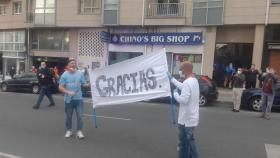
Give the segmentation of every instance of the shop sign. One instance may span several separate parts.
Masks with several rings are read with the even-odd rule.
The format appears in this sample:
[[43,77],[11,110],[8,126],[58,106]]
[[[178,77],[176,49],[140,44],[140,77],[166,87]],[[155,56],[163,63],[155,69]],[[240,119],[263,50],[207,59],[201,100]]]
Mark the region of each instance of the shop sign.
[[181,33],[133,33],[115,34],[111,34],[110,37],[110,43],[115,44],[126,44],[153,45],[199,45],[203,44],[203,36],[202,32],[183,32]]

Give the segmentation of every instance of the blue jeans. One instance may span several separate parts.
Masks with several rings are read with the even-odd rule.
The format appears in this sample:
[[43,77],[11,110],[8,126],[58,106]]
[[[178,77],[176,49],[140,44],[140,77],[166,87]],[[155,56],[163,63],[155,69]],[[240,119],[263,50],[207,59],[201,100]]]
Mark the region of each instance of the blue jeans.
[[47,85],[45,86],[41,86],[41,87],[38,99],[36,105],[38,107],[39,107],[45,95],[47,96],[50,102],[50,104],[55,104],[51,94],[50,89],[52,85]]
[[186,127],[183,125],[178,124],[179,133],[178,136],[178,144],[177,148],[178,152],[178,158],[198,158],[198,154],[196,145],[194,135],[194,127]]
[[65,103],[66,120],[66,129],[68,130],[72,130],[72,118],[74,110],[76,112],[77,124],[77,130],[81,130],[83,127],[82,114],[83,116],[83,101],[81,100],[71,100],[70,103]]
[[262,109],[263,115],[268,115],[271,113],[272,105],[273,107],[274,97],[276,95],[272,94],[269,94],[263,93],[262,96]]

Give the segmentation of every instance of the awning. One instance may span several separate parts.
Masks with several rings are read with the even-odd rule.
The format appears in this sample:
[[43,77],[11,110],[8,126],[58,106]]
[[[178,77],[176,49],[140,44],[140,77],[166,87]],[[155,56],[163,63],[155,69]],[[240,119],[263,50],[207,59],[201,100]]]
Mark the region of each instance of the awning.
[[21,59],[25,59],[26,57],[26,53],[24,52],[3,52],[2,58],[10,58]]

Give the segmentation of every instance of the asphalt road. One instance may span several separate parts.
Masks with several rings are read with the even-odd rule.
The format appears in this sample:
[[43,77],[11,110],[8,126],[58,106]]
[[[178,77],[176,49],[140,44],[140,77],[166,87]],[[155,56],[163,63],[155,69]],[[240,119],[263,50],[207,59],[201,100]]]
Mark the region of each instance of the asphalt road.
[[[55,96],[56,107],[47,107],[48,102],[45,99],[39,110],[32,110],[37,95],[18,93],[6,93],[0,92],[0,158],[92,158],[173,158],[177,157],[176,149],[177,135],[177,128],[171,124],[169,109],[168,105],[143,102],[119,106],[101,108],[97,109],[97,115],[98,129],[93,126],[91,118],[91,106],[89,98],[85,100],[84,133],[86,137],[83,141],[75,138],[66,139],[63,137],[65,132],[65,116],[62,96]],[[265,144],[275,144],[273,151],[278,149],[278,145],[280,145],[280,112],[273,113],[271,121],[258,118],[259,114],[254,112],[244,111],[237,113],[231,112],[231,105],[227,103],[218,102],[211,106],[200,109],[200,123],[198,128],[196,128],[196,135],[200,158],[268,158]]]

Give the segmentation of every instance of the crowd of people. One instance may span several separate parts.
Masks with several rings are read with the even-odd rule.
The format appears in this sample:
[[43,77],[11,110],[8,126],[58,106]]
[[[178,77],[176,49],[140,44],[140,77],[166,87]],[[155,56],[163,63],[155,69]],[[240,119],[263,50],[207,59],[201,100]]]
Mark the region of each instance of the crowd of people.
[[[59,91],[64,94],[64,99],[66,119],[65,124],[66,129],[65,138],[69,138],[73,135],[72,120],[73,113],[75,112],[77,120],[76,137],[82,139],[86,136],[82,133],[83,123],[82,117],[83,111],[83,100],[81,88],[83,86],[91,86],[86,83],[84,74],[88,74],[87,69],[78,72],[75,59],[69,59],[69,60],[64,72],[59,77],[59,72],[57,68],[50,69],[46,66],[46,62],[41,62],[39,69],[32,67],[30,71],[36,73],[41,87],[40,93],[33,109],[39,109],[42,100],[45,95],[48,97],[50,103],[48,107],[55,106],[55,103],[50,92],[50,85],[54,83],[54,80],[59,80]],[[195,141],[194,132],[195,128],[198,124],[199,120],[199,101],[200,95],[199,84],[193,72],[193,66],[191,62],[183,61],[180,66],[180,73],[184,78],[183,82],[178,81],[167,72],[167,76],[170,80],[170,81],[176,88],[173,93],[175,100],[179,103],[178,128],[178,158],[197,158],[198,154]],[[239,112],[242,93],[245,88],[256,88],[257,80],[258,78],[263,92],[262,97],[263,111],[260,118],[270,119],[270,115],[275,93],[275,88],[278,78],[273,68],[267,67],[266,72],[260,73],[253,64],[250,69],[237,68],[237,72],[231,63],[225,70],[226,72],[224,86],[233,89],[233,112]]]

